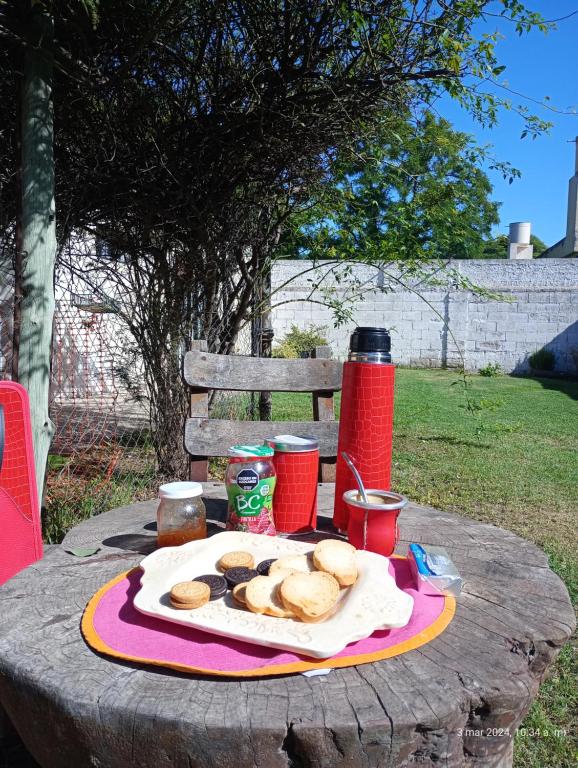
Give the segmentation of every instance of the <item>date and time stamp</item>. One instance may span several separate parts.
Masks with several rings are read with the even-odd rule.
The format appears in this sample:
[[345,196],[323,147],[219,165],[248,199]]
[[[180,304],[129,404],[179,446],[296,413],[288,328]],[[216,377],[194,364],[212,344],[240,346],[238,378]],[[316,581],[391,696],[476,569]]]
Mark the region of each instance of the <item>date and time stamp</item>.
[[522,726],[516,729],[504,728],[486,728],[482,729],[468,728],[458,729],[459,736],[470,737],[498,737],[511,738],[513,735],[522,738],[539,739],[544,738],[565,738],[570,736],[569,730],[562,728],[534,728]]

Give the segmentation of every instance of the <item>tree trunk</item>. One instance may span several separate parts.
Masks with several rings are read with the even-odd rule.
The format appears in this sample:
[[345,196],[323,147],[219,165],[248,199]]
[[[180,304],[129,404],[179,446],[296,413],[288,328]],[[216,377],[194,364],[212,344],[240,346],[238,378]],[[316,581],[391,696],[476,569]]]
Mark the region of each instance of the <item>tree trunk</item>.
[[[272,357],[272,343],[274,335],[271,318],[271,273],[270,266],[265,263],[262,249],[258,250],[256,274],[253,283],[252,304],[251,337],[251,356],[256,357]],[[272,417],[272,396],[270,391],[262,391],[258,393],[251,393],[251,399],[248,413],[253,421],[256,417],[257,407],[259,421],[270,421]]]
[[[141,336],[140,343],[145,370],[145,375],[150,395],[150,413],[151,435],[157,461],[157,473],[164,481],[183,480],[187,479],[189,470],[189,458],[184,447],[184,426],[189,408],[189,393],[182,379],[182,353],[187,346],[184,339],[183,328],[190,326],[183,317],[181,326],[176,322],[181,315],[177,312],[173,326],[169,329],[165,340],[155,334],[154,323],[150,323],[147,333],[148,338]],[[169,312],[171,308],[165,308],[164,312]]]
[[[270,267],[268,264],[266,267],[262,266],[259,273],[261,310],[260,313],[260,355],[263,357],[271,358],[272,354],[272,343],[274,335],[271,317],[271,272]],[[272,396],[270,391],[261,391],[259,398],[259,417],[261,421],[270,421],[272,418]]]
[[52,49],[53,21],[40,4],[34,4],[29,15],[30,44],[25,55],[21,111],[22,137],[21,141],[22,161],[22,292],[18,370],[18,379],[27,390],[30,398],[36,474],[39,498],[42,496],[48,452],[54,428],[48,415],[51,342],[54,310],[54,267],[56,251],[56,237],[54,189],[52,81],[53,61]]
[[167,481],[184,480],[188,479],[189,459],[184,447],[184,426],[188,411],[189,400],[188,393],[182,380],[180,361],[174,359],[174,366],[169,370],[155,373],[155,396],[151,410],[152,439],[157,460],[159,476]]

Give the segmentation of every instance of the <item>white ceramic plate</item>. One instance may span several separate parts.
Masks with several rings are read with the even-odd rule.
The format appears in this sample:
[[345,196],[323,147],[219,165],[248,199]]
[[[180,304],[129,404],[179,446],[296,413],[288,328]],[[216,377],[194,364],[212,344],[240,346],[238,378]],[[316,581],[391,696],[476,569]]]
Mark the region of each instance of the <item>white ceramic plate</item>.
[[370,552],[357,551],[359,577],[354,585],[341,591],[337,611],[322,623],[313,624],[252,613],[237,606],[229,592],[222,598],[190,611],[172,609],[167,595],[174,584],[208,573],[219,573],[216,565],[221,556],[230,551],[240,550],[252,553],[256,562],[289,554],[303,554],[314,549],[314,544],[242,532],[223,532],[206,539],[175,547],[165,547],[146,557],[142,562],[141,588],[134,600],[135,607],[142,613],[218,635],[318,658],[332,657],[350,643],[370,636],[375,630],[404,627],[408,622],[413,609],[413,598],[398,588],[388,571],[389,559]]

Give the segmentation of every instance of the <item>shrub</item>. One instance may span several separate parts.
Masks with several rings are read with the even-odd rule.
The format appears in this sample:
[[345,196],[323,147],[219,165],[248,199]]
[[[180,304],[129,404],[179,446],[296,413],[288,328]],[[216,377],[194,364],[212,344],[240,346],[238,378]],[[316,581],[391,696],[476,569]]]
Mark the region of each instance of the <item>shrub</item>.
[[498,363],[488,363],[478,371],[479,375],[486,377],[496,377],[502,373],[502,366]]
[[549,350],[542,348],[529,356],[529,365],[534,370],[553,371],[555,366],[555,354]]
[[304,355],[308,355],[315,347],[328,344],[324,334],[327,326],[311,325],[306,329],[302,329],[295,325],[292,325],[290,330],[273,350],[273,357],[290,358],[298,358]]

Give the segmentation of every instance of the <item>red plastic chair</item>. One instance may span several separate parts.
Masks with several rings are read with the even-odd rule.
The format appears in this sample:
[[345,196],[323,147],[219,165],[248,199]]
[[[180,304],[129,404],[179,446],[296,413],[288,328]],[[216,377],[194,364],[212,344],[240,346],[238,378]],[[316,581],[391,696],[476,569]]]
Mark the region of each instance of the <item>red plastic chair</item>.
[[36,485],[28,393],[22,386],[12,381],[0,382],[0,585],[27,566],[41,558],[43,553],[38,498]]

